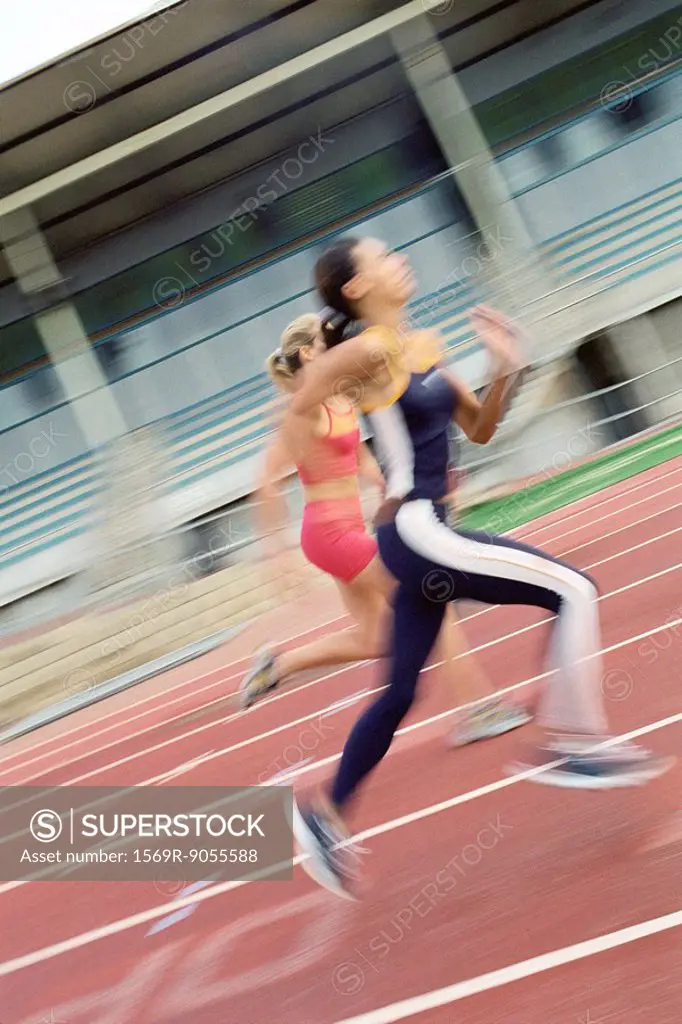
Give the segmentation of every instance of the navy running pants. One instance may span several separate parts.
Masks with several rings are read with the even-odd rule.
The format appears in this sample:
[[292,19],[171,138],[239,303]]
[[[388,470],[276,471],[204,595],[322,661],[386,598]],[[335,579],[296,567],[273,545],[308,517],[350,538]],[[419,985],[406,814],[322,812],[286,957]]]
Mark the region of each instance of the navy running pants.
[[601,735],[607,730],[601,697],[600,638],[596,585],[588,575],[534,548],[512,540],[475,531],[453,530],[445,524],[445,505],[417,499],[401,505],[393,521],[378,528],[377,537],[382,561],[398,582],[389,651],[387,686],[358,720],[347,740],[330,796],[336,806],[343,809],[362,782],[387,753],[395,733],[414,702],[419,675],[441,631],[447,601],[465,599],[495,605],[522,605],[542,608],[555,615],[549,658],[553,675],[545,689],[539,716],[542,725],[552,730]]

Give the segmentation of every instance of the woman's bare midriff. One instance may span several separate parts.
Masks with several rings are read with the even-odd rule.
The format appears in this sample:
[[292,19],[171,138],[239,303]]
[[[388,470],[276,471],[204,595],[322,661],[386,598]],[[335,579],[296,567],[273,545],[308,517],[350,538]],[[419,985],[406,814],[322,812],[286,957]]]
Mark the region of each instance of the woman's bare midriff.
[[306,503],[317,501],[326,501],[359,497],[359,485],[357,476],[348,476],[322,483],[306,485],[303,490]]

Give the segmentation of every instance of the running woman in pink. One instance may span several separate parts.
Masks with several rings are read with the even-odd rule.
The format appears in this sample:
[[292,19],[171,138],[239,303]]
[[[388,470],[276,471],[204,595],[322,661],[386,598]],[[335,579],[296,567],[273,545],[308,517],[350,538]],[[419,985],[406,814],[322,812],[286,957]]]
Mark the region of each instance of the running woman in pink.
[[[268,646],[258,653],[241,686],[242,707],[248,708],[263,696],[306,669],[383,658],[386,653],[386,631],[390,616],[389,602],[395,583],[380,561],[376,542],[366,529],[361,502],[359,477],[376,487],[383,497],[384,481],[380,467],[361,438],[354,407],[344,396],[331,396],[313,410],[307,419],[308,442],[305,457],[296,467],[304,490],[305,505],[301,533],[301,548],[307,560],[333,579],[356,628],[340,631],[293,650],[276,653]],[[503,734],[532,720],[528,710],[501,700],[472,660],[466,657],[467,670],[456,672],[461,703],[477,703],[462,715],[449,740],[456,746]],[[283,333],[280,347],[268,360],[268,370],[275,383],[285,392],[294,394],[305,374],[305,366],[326,350],[321,319],[313,313],[296,319]],[[273,535],[282,525],[278,480],[295,464],[280,433],[268,450],[258,492],[260,526],[264,534]],[[443,661],[464,660],[468,649],[451,605],[440,639]]]

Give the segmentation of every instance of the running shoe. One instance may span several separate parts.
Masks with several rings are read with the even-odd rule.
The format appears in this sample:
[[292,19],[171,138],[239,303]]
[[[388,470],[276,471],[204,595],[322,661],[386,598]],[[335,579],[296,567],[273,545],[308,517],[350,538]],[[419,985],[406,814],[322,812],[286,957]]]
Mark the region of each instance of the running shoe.
[[239,689],[240,702],[243,710],[247,710],[262,697],[276,688],[280,684],[275,670],[276,658],[270,647],[266,646],[256,653],[249,671],[242,680]]
[[532,754],[509,767],[508,774],[512,775],[540,769],[528,777],[528,781],[565,788],[604,789],[642,785],[664,774],[675,764],[677,758],[657,755],[641,747],[626,742],[606,747],[597,748],[592,738],[581,743],[558,741],[536,749]]
[[293,828],[294,836],[304,856],[302,867],[311,878],[324,888],[337,895],[347,899],[357,899],[353,886],[358,882],[357,855],[361,852],[367,852],[351,844],[348,839],[335,825],[330,817],[323,811],[311,807],[299,808],[294,799],[293,814]]
[[453,747],[461,747],[485,739],[499,736],[530,723],[533,719],[532,713],[522,706],[505,703],[500,697],[494,697],[467,712],[462,721],[449,736],[449,744]]

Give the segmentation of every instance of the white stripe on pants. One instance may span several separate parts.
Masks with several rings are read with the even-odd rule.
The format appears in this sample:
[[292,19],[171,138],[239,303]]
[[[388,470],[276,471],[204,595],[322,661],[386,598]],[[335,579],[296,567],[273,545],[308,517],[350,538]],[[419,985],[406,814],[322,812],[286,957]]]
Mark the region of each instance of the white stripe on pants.
[[555,671],[545,688],[539,717],[542,725],[552,730],[605,734],[607,729],[601,690],[601,675],[599,609],[595,587],[588,577],[540,552],[514,541],[473,531],[465,533],[455,532],[439,520],[429,500],[415,500],[402,505],[396,514],[395,527],[401,541],[414,552],[432,564],[432,570],[451,571],[452,599],[471,599],[490,604],[530,605],[544,607],[543,596],[528,589],[536,588],[560,602],[550,649],[551,666]]

